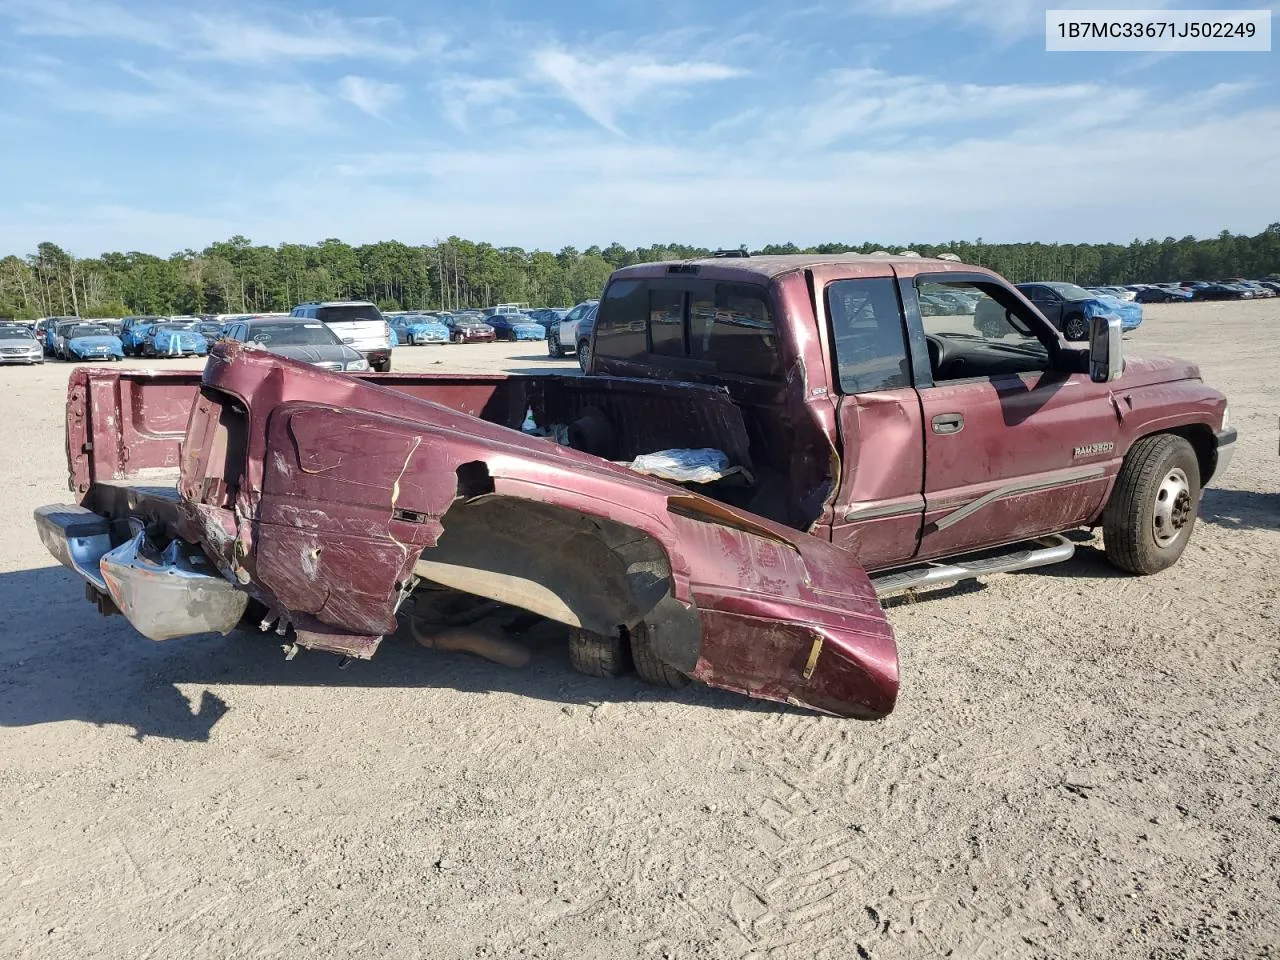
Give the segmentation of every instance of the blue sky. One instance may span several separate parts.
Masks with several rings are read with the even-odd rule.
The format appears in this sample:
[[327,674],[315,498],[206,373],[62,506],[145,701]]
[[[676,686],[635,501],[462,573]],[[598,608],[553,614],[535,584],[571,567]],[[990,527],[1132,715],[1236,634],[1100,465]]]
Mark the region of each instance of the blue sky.
[[[684,242],[714,246],[835,240],[900,243],[955,239],[1093,241],[1258,231],[1280,217],[1280,65],[1277,53],[1046,54],[1043,11],[1072,4],[998,0],[643,0],[440,3],[405,0],[201,4],[96,0],[0,0],[0,253],[25,252],[49,238],[84,256],[131,248],[162,254],[242,233],[257,242],[396,239],[416,244],[455,234],[500,245],[543,247]],[[1156,8],[1154,0],[1075,5]]]

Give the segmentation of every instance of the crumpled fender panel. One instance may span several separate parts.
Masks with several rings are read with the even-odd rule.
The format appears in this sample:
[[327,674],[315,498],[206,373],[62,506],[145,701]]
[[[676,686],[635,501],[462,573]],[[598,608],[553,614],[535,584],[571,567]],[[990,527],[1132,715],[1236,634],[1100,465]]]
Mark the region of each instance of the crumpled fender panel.
[[[395,611],[420,559],[485,568],[484,550],[448,550],[451,516],[495,523],[495,545],[548,522],[556,524],[543,557],[533,537],[527,576],[565,599],[565,623],[578,615],[588,629],[635,625],[637,616],[655,628],[662,657],[706,684],[849,716],[876,718],[892,710],[899,684],[893,635],[866,574],[851,556],[831,544],[597,458],[424,401],[286,360],[233,353],[221,361],[248,408],[248,481],[236,499],[236,512],[253,515],[228,545],[225,521],[205,546],[233,568],[242,583],[298,628],[299,643],[361,656],[371,655],[380,636],[395,629]],[[582,565],[582,576],[547,568],[566,566],[565,544],[584,536],[600,539],[600,557]],[[198,458],[184,459],[183,496],[204,488],[205,481],[187,470]],[[193,504],[212,528],[208,504]],[[598,594],[584,602],[583,587]],[[622,565],[606,571],[610,556]]]

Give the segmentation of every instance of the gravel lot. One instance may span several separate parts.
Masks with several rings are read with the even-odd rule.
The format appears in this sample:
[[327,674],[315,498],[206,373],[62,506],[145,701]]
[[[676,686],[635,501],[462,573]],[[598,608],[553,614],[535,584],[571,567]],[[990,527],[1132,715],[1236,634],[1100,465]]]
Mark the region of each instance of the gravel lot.
[[[336,657],[305,652],[289,663],[270,640],[242,635],[151,643],[83,602],[77,579],[52,565],[30,522],[33,507],[66,498],[62,414],[67,365],[0,370],[4,537],[0,569],[0,957],[783,957],[1280,957],[1280,469],[1275,355],[1280,343],[1280,299],[1255,303],[1155,306],[1129,344],[1137,351],[1173,353],[1201,362],[1206,379],[1226,392],[1241,438],[1232,471],[1207,492],[1193,540],[1178,568],[1148,579],[1119,576],[1087,545],[1070,564],[1009,576],[891,610],[901,649],[903,691],[897,712],[876,724],[826,719],[696,687],[672,695],[629,680],[606,682],[575,675],[554,636],[536,641],[533,664],[519,671],[390,639],[374,660],[339,671]],[[398,349],[398,370],[554,370],[537,344]]]

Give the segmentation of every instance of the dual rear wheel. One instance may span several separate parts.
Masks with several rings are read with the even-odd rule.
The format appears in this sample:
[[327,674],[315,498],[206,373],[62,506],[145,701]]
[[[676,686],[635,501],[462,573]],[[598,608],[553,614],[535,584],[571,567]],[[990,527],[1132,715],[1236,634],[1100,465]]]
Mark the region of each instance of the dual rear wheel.
[[641,623],[629,630],[623,627],[613,636],[605,636],[577,628],[570,628],[569,639],[570,659],[573,667],[581,673],[602,678],[617,678],[632,670],[645,682],[669,689],[680,689],[690,682],[689,677],[662,661],[653,650],[647,626]]

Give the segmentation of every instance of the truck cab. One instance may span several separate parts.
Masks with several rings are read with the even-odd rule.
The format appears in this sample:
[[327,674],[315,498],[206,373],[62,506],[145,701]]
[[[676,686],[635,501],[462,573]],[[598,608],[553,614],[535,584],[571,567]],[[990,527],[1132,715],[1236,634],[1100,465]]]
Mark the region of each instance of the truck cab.
[[[1000,277],[979,267],[930,258],[844,255],[830,257],[770,256],[637,265],[614,272],[600,302],[587,367],[590,374],[668,379],[722,385],[742,410],[760,480],[744,497],[741,507],[820,536],[855,554],[869,571],[885,570],[1034,540],[1112,519],[1107,553],[1133,572],[1153,572],[1175,562],[1187,542],[1202,486],[1226,466],[1234,441],[1224,396],[1202,383],[1193,364],[1157,357],[1129,357],[1111,377],[1090,375],[1090,345],[1071,343],[1026,297]],[[1155,444],[1167,483],[1143,491],[1143,518],[1121,522],[1116,483]]]

